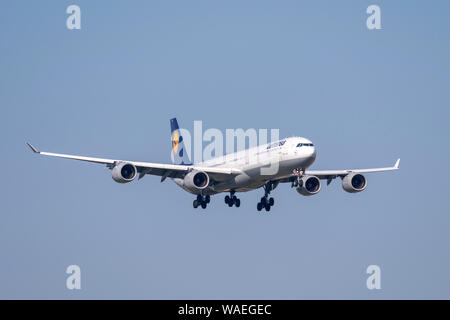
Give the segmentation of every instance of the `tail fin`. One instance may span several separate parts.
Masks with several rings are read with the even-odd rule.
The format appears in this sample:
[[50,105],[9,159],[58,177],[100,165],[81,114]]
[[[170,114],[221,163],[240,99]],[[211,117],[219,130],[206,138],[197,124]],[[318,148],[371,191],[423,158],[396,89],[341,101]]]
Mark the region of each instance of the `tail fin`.
[[170,119],[171,130],[172,142],[172,151],[173,157],[172,162],[175,164],[188,165],[192,164],[186,151],[182,136],[178,124],[177,120],[177,118]]

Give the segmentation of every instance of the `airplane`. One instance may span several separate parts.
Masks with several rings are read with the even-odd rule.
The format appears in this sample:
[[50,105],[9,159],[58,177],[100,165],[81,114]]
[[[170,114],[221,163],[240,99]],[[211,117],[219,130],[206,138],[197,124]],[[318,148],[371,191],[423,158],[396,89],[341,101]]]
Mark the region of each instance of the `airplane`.
[[[367,185],[366,173],[391,171],[399,169],[400,158],[396,161],[393,167],[364,169],[326,170],[308,170],[316,158],[316,152],[314,144],[308,139],[301,137],[290,137],[208,160],[195,164],[191,163],[185,148],[176,117],[170,120],[171,127],[173,164],[152,163],[89,157],[38,151],[34,146],[27,142],[32,151],[37,154],[55,157],[71,159],[103,164],[112,170],[112,179],[119,183],[129,183],[136,178],[141,179],[146,175],[152,175],[161,176],[161,182],[170,177],[179,187],[196,196],[192,207],[205,209],[210,202],[212,194],[229,193],[224,200],[229,207],[240,207],[240,199],[236,197],[236,192],[246,192],[263,187],[264,195],[257,204],[257,211],[264,210],[268,212],[274,204],[274,198],[268,195],[281,183],[291,183],[302,196],[311,196],[317,194],[321,189],[321,180],[326,180],[328,186],[334,178],[341,178],[343,188],[346,192],[355,193],[363,191]],[[266,168],[276,162],[278,166],[274,172],[262,174],[262,168]]]

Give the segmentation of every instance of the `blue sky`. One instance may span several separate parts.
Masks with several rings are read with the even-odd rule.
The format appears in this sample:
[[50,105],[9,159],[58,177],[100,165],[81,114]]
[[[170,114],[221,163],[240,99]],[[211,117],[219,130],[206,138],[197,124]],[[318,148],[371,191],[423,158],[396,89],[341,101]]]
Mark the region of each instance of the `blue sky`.
[[[358,298],[362,299],[419,298],[450,298],[450,206],[448,195],[449,165],[449,132],[450,34],[449,1],[138,1],[129,2],[91,1],[47,1],[31,2],[7,0],[0,3],[0,83],[2,171],[0,229],[0,298],[143,298],[147,299],[176,298]],[[202,120],[204,128],[279,128],[281,136],[299,135],[313,140],[318,153],[313,169],[332,169],[387,166],[402,158],[399,172],[368,175],[368,188],[360,194],[346,194],[337,180],[313,197],[303,197],[285,184],[273,192],[276,202],[269,215],[256,212],[256,204],[263,190],[241,194],[241,208],[227,208],[222,195],[214,196],[207,210],[192,209],[192,197],[170,181],[148,176],[140,181],[124,185],[116,184],[104,166],[34,156],[24,143],[30,141],[42,150],[95,156],[156,162],[170,162],[170,118],[177,116],[181,126],[193,130],[193,120]],[[67,265],[78,264],[82,271],[82,290],[69,292],[65,286]],[[82,30],[71,31],[66,28],[66,8],[73,3],[82,7]],[[366,27],[366,7],[375,3],[381,7],[382,30],[369,31]],[[382,290],[366,289],[366,267],[372,264],[381,266]]]

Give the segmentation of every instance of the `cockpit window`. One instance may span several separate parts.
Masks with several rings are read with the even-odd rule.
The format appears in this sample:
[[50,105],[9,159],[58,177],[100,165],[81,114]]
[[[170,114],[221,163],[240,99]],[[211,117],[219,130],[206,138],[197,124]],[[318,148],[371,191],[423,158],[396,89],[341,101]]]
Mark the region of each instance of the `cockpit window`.
[[300,143],[295,147],[310,146],[315,146],[311,143]]

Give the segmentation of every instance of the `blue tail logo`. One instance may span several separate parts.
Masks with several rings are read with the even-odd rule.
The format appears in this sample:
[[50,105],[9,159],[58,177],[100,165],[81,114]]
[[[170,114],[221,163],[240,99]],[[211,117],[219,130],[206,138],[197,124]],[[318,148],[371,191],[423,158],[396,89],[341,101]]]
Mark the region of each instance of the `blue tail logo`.
[[175,164],[187,165],[191,165],[192,164],[186,151],[185,152],[185,148],[182,135],[181,135],[177,120],[178,119],[174,118],[170,120],[172,140],[172,150],[173,158],[172,162]]

